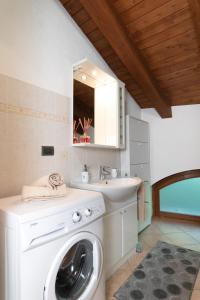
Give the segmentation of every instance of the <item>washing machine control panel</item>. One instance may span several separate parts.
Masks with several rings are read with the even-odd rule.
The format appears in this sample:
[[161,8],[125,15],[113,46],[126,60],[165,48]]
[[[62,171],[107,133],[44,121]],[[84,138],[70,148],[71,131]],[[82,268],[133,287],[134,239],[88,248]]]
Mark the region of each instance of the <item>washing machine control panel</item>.
[[92,209],[88,208],[87,207],[84,211],[85,216],[88,217],[92,215]]
[[56,237],[64,235],[79,229],[102,216],[105,212],[105,206],[104,201],[102,195],[99,194],[97,198],[97,196],[82,202],[77,203],[75,207],[69,205],[66,209],[62,209],[62,212],[56,213],[44,218],[39,218],[32,221],[26,222],[21,224],[21,231],[22,249],[25,250],[36,246],[53,239]]
[[73,213],[72,218],[73,222],[76,223],[81,221],[82,216],[80,212],[77,211]]
[[74,210],[72,210],[71,215],[71,223],[69,220],[68,225],[69,230],[72,229],[77,228],[91,222],[101,216],[105,212],[105,208],[104,201],[100,201],[100,199],[97,200],[99,201],[94,201],[94,200],[89,202],[85,205],[80,205]]

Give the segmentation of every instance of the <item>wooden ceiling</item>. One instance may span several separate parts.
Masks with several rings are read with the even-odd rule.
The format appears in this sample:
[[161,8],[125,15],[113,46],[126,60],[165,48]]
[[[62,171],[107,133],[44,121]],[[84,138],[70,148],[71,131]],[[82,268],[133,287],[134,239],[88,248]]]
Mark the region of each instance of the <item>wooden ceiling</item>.
[[162,117],[171,117],[171,105],[200,104],[200,98],[200,0],[60,0],[65,8],[105,60],[119,79],[125,82],[127,89],[142,109],[154,107]]

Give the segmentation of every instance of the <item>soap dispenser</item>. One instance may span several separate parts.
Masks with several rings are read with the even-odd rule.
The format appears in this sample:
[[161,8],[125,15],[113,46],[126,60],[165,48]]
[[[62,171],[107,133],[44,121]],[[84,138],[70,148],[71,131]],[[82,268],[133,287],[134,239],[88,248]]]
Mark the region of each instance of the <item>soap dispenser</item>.
[[88,183],[89,179],[89,175],[87,166],[85,163],[83,171],[81,173],[81,178],[83,183]]

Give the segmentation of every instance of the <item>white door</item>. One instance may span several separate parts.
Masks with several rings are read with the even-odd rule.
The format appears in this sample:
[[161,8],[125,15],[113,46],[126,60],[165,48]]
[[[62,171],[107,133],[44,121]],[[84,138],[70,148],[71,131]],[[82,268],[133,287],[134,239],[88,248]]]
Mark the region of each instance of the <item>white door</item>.
[[103,259],[102,248],[100,242],[96,236],[87,232],[81,232],[70,238],[62,247],[55,257],[48,274],[45,286],[44,296],[44,300],[91,300],[98,286],[101,275]]
[[122,254],[123,256],[129,253],[130,251],[135,249],[137,241],[138,241],[138,229],[137,210],[137,202],[134,202],[134,203],[126,207],[122,210],[123,214],[122,215]]

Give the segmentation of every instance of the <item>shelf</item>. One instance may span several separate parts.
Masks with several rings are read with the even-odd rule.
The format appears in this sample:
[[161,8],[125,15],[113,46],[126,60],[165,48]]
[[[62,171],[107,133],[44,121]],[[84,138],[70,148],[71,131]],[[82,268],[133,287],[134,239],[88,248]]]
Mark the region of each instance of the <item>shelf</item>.
[[121,149],[115,146],[103,145],[96,144],[82,143],[78,143],[76,144],[72,144],[73,147],[77,147],[88,148],[97,148],[108,149],[112,149],[119,150]]

